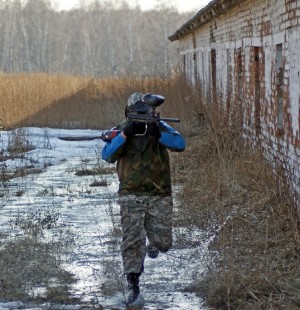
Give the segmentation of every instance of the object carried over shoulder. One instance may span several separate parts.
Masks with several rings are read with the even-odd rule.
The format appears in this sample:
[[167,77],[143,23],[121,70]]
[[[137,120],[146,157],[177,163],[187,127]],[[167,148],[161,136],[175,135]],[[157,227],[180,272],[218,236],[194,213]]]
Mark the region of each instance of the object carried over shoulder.
[[99,139],[106,141],[113,139],[118,134],[121,132],[118,130],[105,130],[107,131],[103,131],[100,135],[92,136],[61,136],[57,137],[61,140],[68,141],[87,141]]

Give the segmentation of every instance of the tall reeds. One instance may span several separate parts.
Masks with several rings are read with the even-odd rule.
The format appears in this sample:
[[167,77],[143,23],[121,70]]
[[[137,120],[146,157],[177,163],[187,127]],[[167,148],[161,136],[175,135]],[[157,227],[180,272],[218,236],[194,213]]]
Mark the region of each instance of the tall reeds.
[[59,75],[37,74],[0,74],[0,126],[4,128],[12,128],[28,126],[74,128],[84,128],[103,129],[108,128],[123,120],[126,102],[130,94],[137,91],[144,93],[152,92],[163,95],[166,99],[165,104],[160,108],[164,117],[180,117],[185,120],[184,124],[191,122],[194,116],[193,110],[197,108],[191,99],[192,89],[178,77],[172,79],[150,78],[138,78],[134,77],[95,79],[84,77],[75,77]]

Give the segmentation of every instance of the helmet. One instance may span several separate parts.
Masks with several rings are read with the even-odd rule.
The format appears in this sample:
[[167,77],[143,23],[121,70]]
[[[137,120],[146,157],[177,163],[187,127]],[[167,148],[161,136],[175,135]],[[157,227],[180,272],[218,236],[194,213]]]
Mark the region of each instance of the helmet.
[[143,94],[138,92],[135,92],[133,93],[129,96],[125,110],[125,116],[127,119],[128,109],[128,108],[132,108],[136,103],[141,102],[143,98]]
[[143,94],[138,92],[134,92],[136,93],[131,94],[128,99],[127,103],[127,107],[132,106],[130,105],[135,105],[135,104],[143,99]]

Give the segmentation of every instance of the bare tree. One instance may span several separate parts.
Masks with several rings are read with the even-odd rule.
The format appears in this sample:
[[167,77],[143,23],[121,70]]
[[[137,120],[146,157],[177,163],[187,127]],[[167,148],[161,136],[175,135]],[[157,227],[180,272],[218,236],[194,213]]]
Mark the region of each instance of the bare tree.
[[175,10],[169,8],[165,0],[157,0],[157,10],[144,11],[137,5],[131,8],[125,0],[95,0],[87,4],[83,1],[80,7],[69,11],[59,12],[53,8],[50,0],[29,0],[25,3],[21,0],[0,0],[0,45],[1,65],[2,71],[13,72],[25,71],[30,72],[63,72],[69,74],[96,76],[114,76],[127,74],[150,75],[158,74],[165,77],[176,61],[174,49],[169,48],[168,36],[176,30],[186,19],[186,15],[180,14]]
[[21,12],[19,16],[19,28],[22,35],[24,48],[24,66],[20,66],[23,68],[20,70],[31,72],[32,70],[30,55],[29,46],[29,40],[25,23],[23,12]]
[[16,10],[15,5],[11,4],[13,5],[8,4],[4,9],[4,16],[5,24],[3,28],[4,31],[2,57],[2,70],[6,72],[10,72],[13,71],[13,45],[14,39],[16,32]]

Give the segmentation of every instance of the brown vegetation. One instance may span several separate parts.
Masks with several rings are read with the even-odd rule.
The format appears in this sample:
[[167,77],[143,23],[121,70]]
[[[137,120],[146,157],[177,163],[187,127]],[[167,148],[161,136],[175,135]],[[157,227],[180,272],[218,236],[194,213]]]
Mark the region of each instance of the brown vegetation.
[[176,113],[180,113],[185,119],[189,118],[184,102],[176,107],[178,102],[188,100],[190,95],[190,90],[176,90],[181,80],[177,78],[171,79],[149,78],[139,79],[134,77],[130,78],[116,78],[98,79],[74,77],[58,75],[35,74],[21,75],[11,75],[1,74],[0,79],[0,126],[7,129],[27,126],[69,128],[83,128],[102,129],[109,128],[124,119],[124,111],[128,96],[135,91],[160,93],[166,97],[166,101],[161,111],[170,111],[170,114],[164,116],[174,117]]
[[208,305],[216,309],[298,309],[300,292],[299,285],[299,219],[284,183],[264,159],[259,149],[254,149],[244,144],[240,127],[239,114],[229,116],[215,103],[207,103],[178,77],[166,80],[154,78],[140,79],[135,78],[99,80],[45,75],[13,76],[4,75],[0,77],[2,87],[0,97],[2,125],[8,128],[23,126],[35,126],[91,128],[109,128],[123,119],[126,100],[129,94],[135,91],[158,93],[166,97],[166,102],[161,108],[163,117],[181,117],[181,123],[177,126],[187,137],[188,146],[185,152],[180,154],[172,153],[173,171],[174,182],[183,184],[183,189],[180,196],[181,204],[178,218],[175,224],[195,225],[215,236],[210,248],[217,254],[204,278],[198,279],[190,289],[204,296]]
[[299,309],[299,281],[300,277],[299,264],[300,241],[299,236],[299,216],[296,211],[284,181],[264,159],[260,150],[247,147],[241,138],[239,116],[231,119],[214,103],[205,107],[205,122],[198,135],[189,139],[189,145],[183,156],[176,156],[174,174],[175,180],[183,184],[181,199],[183,204],[180,210],[180,221],[194,225],[207,231],[209,237],[214,236],[209,248],[217,255],[211,259],[210,268],[203,279],[198,279],[190,289],[205,297],[208,305],[215,309]]

